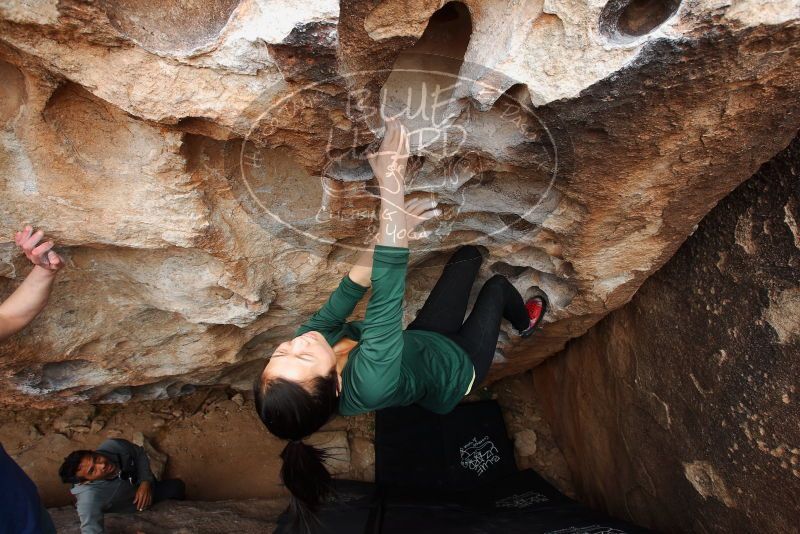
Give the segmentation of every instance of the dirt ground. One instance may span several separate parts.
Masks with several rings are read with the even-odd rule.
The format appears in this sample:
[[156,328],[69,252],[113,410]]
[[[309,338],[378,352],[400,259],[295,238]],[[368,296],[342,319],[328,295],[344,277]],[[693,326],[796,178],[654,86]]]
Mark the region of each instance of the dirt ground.
[[[260,534],[273,531],[277,523],[277,518],[287,505],[288,500],[283,498],[269,500],[261,499],[252,499],[232,501],[209,502],[187,501],[180,502],[170,501],[158,504],[144,512],[133,514],[106,514],[104,523],[106,532],[117,534],[218,534],[225,533],[248,534]],[[62,507],[49,510],[59,534],[80,534],[80,525],[73,507]]]

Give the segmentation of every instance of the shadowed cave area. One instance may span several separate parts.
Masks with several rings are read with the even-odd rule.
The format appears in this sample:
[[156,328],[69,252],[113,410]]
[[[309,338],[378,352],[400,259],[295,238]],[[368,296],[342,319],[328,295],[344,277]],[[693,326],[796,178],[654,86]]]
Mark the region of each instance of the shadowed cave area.
[[[379,222],[379,186],[365,157],[383,137],[383,117],[398,116],[410,131],[409,196],[436,199],[443,214],[423,224],[429,237],[412,243],[404,296],[404,326],[415,317],[453,250],[470,243],[485,257],[469,301],[493,275],[503,275],[526,298],[542,290],[551,304],[538,332],[522,339],[503,321],[488,380],[464,399],[459,409],[497,403],[515,470],[534,470],[568,505],[555,526],[525,508],[545,498],[531,490],[498,500],[495,527],[474,527],[485,532],[719,532],[797,532],[800,459],[797,364],[800,353],[800,81],[800,7],[796,2],[631,0],[575,3],[411,0],[130,2],[57,2],[13,2],[0,8],[0,299],[21,286],[31,266],[13,242],[14,231],[29,223],[43,229],[65,261],[47,306],[27,328],[0,344],[0,443],[35,483],[60,532],[81,532],[68,489],[56,476],[61,461],[71,450],[96,447],[107,438],[124,438],[146,447],[160,475],[184,479],[189,501],[106,517],[107,532],[262,532],[275,530],[289,497],[279,475],[284,442],[267,433],[253,410],[252,384],[277,346],[320,307],[348,270]],[[373,484],[381,471],[380,415],[336,416],[305,441],[329,449],[326,466],[335,479]],[[391,531],[395,508],[383,508],[384,532]],[[506,513],[529,518],[511,529]],[[366,299],[352,317],[364,319]],[[464,531],[455,518],[449,531]]]

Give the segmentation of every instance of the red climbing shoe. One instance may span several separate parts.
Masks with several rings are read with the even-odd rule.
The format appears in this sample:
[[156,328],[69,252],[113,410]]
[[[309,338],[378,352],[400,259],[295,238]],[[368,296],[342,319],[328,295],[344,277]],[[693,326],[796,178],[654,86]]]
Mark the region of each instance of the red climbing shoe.
[[548,303],[546,298],[543,294],[532,297],[526,301],[525,305],[530,321],[528,328],[519,333],[521,337],[528,337],[534,333],[546,312]]

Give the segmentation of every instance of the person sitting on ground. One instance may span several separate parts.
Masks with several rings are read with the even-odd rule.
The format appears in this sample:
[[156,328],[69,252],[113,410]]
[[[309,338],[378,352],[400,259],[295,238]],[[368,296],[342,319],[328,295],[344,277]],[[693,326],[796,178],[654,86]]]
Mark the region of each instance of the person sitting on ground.
[[[506,278],[496,274],[484,284],[468,318],[464,322],[469,295],[483,258],[476,246],[464,246],[454,253],[414,321],[403,331],[402,324],[405,281],[409,253],[408,240],[420,223],[441,214],[432,200],[405,199],[404,176],[409,150],[405,129],[394,119],[386,123],[386,134],[378,152],[368,157],[381,190],[380,228],[374,248],[365,250],[321,309],[298,329],[294,338],[279,345],[254,383],[255,405],[259,417],[273,435],[289,441],[282,452],[281,478],[292,495],[290,512],[295,530],[309,531],[316,522],[315,511],[331,490],[331,478],[322,462],[326,453],[301,441],[323,426],[333,414],[352,415],[389,407],[417,404],[436,413],[448,413],[487,377],[499,337],[501,320],[505,317],[522,336],[530,336],[544,315],[547,303],[543,293],[527,302]],[[363,321],[346,321],[371,284],[372,292]]]
[[[25,328],[44,308],[49,298],[57,272],[63,267],[64,263],[62,258],[52,250],[54,244],[51,240],[39,245],[45,234],[41,231],[34,231],[31,226],[26,226],[22,231],[15,232],[15,242],[32,264],[33,268],[20,285],[0,306],[0,342]],[[13,460],[0,444],[0,532],[12,532],[22,534],[56,533],[51,517],[42,504],[35,484]]]
[[167,499],[184,500],[185,486],[181,480],[175,479],[157,481],[151,471],[148,457],[143,448],[123,439],[108,439],[102,443],[97,450],[76,450],[68,455],[59,469],[59,475],[63,482],[73,484],[71,492],[77,501],[77,510],[80,520],[82,534],[99,534],[104,532],[104,513],[130,513],[147,509],[150,505]]

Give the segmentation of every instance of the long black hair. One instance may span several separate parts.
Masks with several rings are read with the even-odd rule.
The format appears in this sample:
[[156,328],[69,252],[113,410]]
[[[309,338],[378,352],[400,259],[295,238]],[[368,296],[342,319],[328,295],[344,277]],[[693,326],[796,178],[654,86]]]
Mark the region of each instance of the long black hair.
[[93,455],[95,451],[87,450],[75,450],[65,457],[63,462],[59,469],[59,475],[63,483],[78,484],[83,481],[76,473],[80,464],[84,457]]
[[283,462],[280,474],[284,484],[291,493],[290,515],[295,532],[309,532],[318,522],[316,513],[319,506],[332,492],[332,479],[323,462],[328,457],[325,451],[304,443],[302,439],[312,434],[325,424],[336,411],[338,404],[338,376],[334,368],[329,375],[316,377],[304,385],[281,378],[264,380],[260,375],[254,385],[255,406],[260,419],[273,435],[289,441],[280,455]]

